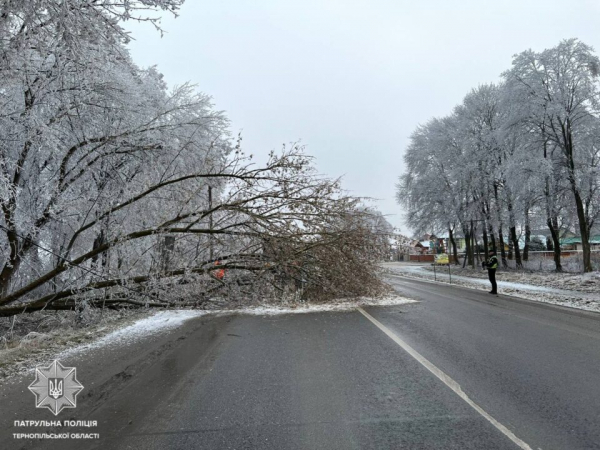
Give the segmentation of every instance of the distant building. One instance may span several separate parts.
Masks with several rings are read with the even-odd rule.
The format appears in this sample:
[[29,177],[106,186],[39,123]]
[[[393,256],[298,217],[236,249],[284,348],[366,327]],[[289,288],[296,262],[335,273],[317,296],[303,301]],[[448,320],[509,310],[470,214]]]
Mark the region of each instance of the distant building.
[[[447,248],[446,239],[439,237],[434,234],[424,234],[414,241],[413,246],[414,249],[420,249],[414,253],[423,254],[436,254],[445,253]],[[417,243],[419,244],[417,247]]]
[[423,254],[427,252],[428,252],[429,246],[425,247],[420,241],[416,240],[411,243],[411,253],[414,254]]
[[[575,250],[582,251],[583,249],[581,237],[578,233],[569,233],[566,235],[561,237],[560,241],[562,250]],[[590,231],[590,237],[589,239],[591,250],[600,250],[600,226],[594,226]],[[579,232],[578,228],[576,231]]]
[[[582,240],[580,236],[575,236],[560,240],[562,250],[575,250],[582,251],[583,249]],[[600,234],[592,235],[589,240],[591,250],[600,250]]]

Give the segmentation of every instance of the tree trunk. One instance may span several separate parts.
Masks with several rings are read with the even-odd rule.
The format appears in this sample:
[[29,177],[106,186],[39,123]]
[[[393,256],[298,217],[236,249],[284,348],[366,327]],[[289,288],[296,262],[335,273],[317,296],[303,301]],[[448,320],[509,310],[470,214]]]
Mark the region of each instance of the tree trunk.
[[10,288],[11,280],[21,259],[17,259],[15,262],[9,263],[8,262],[4,265],[3,269],[0,273],[0,298],[1,298],[9,294]]
[[467,263],[472,266],[474,265],[472,249],[471,242],[471,233],[470,233],[468,225],[463,227],[463,231],[465,238],[466,252],[465,261],[464,259],[463,268]]
[[[212,262],[214,259],[214,243],[212,234],[209,234],[209,258]],[[209,211],[212,210],[213,204],[212,206],[212,187],[208,185],[208,207]],[[213,216],[212,211],[209,214],[209,229],[213,231]]]
[[[551,240],[552,238],[555,267],[555,272],[562,272],[560,240],[559,235],[558,220],[555,214],[553,214],[554,209],[551,204],[550,185],[549,177],[547,176],[545,180],[545,200],[547,222],[546,222],[551,234]],[[547,158],[547,153],[546,144],[544,144],[544,157]]]
[[525,210],[525,242],[523,254],[523,259],[524,261],[528,261],[531,236],[530,219],[529,213],[529,209],[527,207]]
[[456,241],[455,241],[452,228],[448,228],[449,234],[449,238],[452,248],[452,252],[454,260],[454,262],[457,266],[459,264],[458,257]]
[[515,260],[517,269],[518,268],[522,268],[522,263],[520,251],[519,244],[516,232],[516,227],[512,226],[510,229],[510,236],[512,243],[512,247],[514,251]]
[[498,196],[498,184],[494,182],[494,196],[496,207],[496,211],[499,229],[498,230],[499,243],[501,254],[502,265],[505,270],[508,266],[503,236],[503,227],[502,216],[500,208],[500,204]]
[[488,250],[489,251],[488,243],[487,226],[486,227],[487,223],[485,221],[483,224],[482,230],[482,234],[484,249],[484,259],[487,255]]
[[578,218],[579,222],[579,226],[581,237],[581,241],[583,253],[583,266],[584,272],[592,272],[591,255],[589,239],[589,229],[583,203],[578,191],[574,191],[575,198]]
[[474,270],[475,266],[475,252],[476,248],[475,231],[473,222],[472,219],[470,225],[471,245],[471,266]]
[[490,249],[488,241],[488,238],[491,244],[491,249],[496,253],[496,244],[492,222],[491,213],[491,209],[488,202],[484,202],[483,209],[484,217],[485,217],[483,230],[484,234],[485,256],[487,260],[487,254]]
[[[99,233],[94,240],[92,246],[92,250],[95,250],[106,243],[106,236],[102,228]],[[99,256],[102,260],[102,267],[106,266],[106,257],[104,252],[102,255],[95,255],[91,260],[91,266],[93,270],[97,265],[97,263]]]
[[161,257],[160,268],[161,272],[165,273],[171,269],[172,256],[174,251],[175,243],[175,236],[164,236],[161,245]]
[[0,298],[8,295],[11,282],[12,279],[19,267],[21,262],[21,248],[22,246],[13,219],[13,210],[11,206],[3,204],[2,209],[7,226],[3,228],[6,233],[6,237],[10,251],[8,256],[0,273]]
[[493,227],[491,223],[490,222],[488,226],[489,228],[489,238],[491,242],[491,247],[495,254],[496,253],[497,255],[497,248],[495,236]]
[[477,240],[476,233],[475,231],[473,234],[474,244],[474,248],[476,252],[476,258],[478,267],[479,266],[481,266],[481,261],[480,246]]
[[516,226],[513,207],[512,202],[509,196],[508,205],[507,203],[509,215],[509,224],[510,228],[509,231],[513,249],[515,257],[516,268],[522,268],[522,264],[521,255],[519,247],[519,244],[516,233]]
[[555,267],[555,272],[562,272],[561,257],[561,252],[559,235],[558,228],[558,221],[556,217],[552,218],[547,218],[547,225],[551,233],[553,248]]
[[500,251],[501,255],[502,264],[503,268],[507,268],[508,267],[507,258],[504,240],[503,235],[503,228],[501,223],[500,222],[499,229],[499,235],[498,233]]
[[589,237],[589,232],[590,228],[587,220],[586,213],[576,180],[576,174],[574,154],[574,147],[570,120],[567,118],[566,123],[560,123],[564,142],[564,151],[567,159],[568,175],[569,182],[575,199],[576,208],[579,224],[583,254],[583,264],[584,272],[591,272],[592,270]]

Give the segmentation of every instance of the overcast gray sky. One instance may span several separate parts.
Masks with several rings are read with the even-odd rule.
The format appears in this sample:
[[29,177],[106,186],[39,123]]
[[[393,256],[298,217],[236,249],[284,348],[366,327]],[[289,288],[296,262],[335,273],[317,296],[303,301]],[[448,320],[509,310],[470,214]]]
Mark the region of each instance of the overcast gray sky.
[[408,233],[402,219],[402,210],[394,201],[396,180],[403,170],[403,154],[412,131],[431,117],[448,114],[470,89],[479,84],[499,80],[499,74],[510,67],[512,55],[530,48],[538,51],[555,45],[562,39],[576,37],[595,48],[600,48],[600,2],[596,0],[555,1],[551,0],[520,1],[380,0],[359,1],[343,0],[243,0],[211,1],[187,0],[177,20],[165,15],[162,25],[167,32],[163,38],[148,24],[127,24],[135,39],[130,46],[135,62],[144,67],[156,64],[171,86],[189,81],[197,84],[200,90],[212,96],[217,109],[226,111],[234,133],[242,131],[246,152],[261,156],[285,143],[300,140],[307,146],[307,153],[315,156],[319,171],[332,177],[343,176],[345,188],[355,195],[378,198],[377,206],[393,225]]

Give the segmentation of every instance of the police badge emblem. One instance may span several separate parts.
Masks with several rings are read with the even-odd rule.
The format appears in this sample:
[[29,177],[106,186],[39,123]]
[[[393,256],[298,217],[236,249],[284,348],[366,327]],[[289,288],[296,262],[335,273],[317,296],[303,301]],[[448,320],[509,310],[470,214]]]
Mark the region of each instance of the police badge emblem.
[[29,389],[36,397],[36,408],[48,408],[56,417],[64,408],[76,408],[76,395],[83,390],[83,386],[76,378],[76,369],[73,367],[65,367],[56,359],[53,363],[46,367],[40,366],[36,367],[36,379],[29,385]]

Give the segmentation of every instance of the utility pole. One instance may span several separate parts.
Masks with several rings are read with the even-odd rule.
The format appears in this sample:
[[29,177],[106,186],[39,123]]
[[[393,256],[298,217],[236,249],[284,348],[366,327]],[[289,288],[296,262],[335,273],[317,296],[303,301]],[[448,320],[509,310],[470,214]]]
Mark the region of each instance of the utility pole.
[[213,232],[213,225],[212,204],[212,188],[209,184],[208,189],[208,197],[209,219],[209,228],[210,232],[209,237],[209,261],[213,261],[214,256],[213,239],[212,230]]

